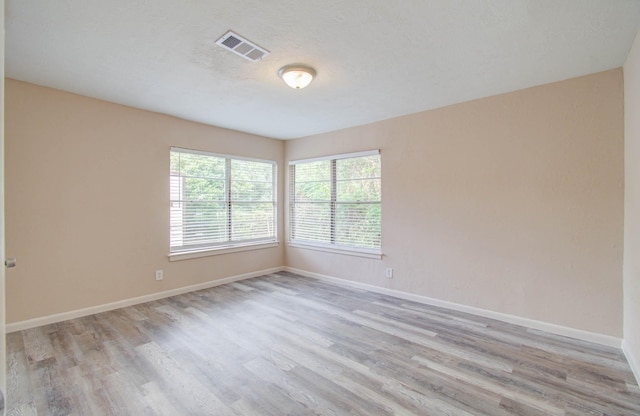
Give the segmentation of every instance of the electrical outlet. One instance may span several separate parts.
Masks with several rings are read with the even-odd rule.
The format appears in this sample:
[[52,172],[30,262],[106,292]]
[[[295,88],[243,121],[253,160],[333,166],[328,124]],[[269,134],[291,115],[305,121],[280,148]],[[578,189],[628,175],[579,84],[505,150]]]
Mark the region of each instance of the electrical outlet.
[[156,270],[155,275],[155,279],[159,281],[159,280],[163,280],[163,270]]
[[393,269],[391,268],[386,268],[386,272],[385,273],[387,278],[389,278],[389,279],[393,278]]

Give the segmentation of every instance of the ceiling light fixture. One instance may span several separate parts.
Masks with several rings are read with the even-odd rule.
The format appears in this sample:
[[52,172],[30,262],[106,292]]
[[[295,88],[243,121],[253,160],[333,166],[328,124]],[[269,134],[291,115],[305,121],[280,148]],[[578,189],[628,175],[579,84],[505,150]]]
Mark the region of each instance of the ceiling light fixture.
[[301,89],[309,85],[316,75],[316,71],[312,68],[308,66],[299,64],[293,64],[282,67],[278,72],[278,74],[289,87],[296,89]]

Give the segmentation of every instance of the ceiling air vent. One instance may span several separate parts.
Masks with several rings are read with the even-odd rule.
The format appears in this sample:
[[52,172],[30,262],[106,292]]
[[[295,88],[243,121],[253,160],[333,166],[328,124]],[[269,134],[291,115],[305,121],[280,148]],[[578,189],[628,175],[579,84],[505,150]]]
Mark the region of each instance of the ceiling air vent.
[[252,42],[245,39],[232,31],[229,31],[216,41],[217,44],[246,59],[252,61],[258,61],[270,53],[270,52]]

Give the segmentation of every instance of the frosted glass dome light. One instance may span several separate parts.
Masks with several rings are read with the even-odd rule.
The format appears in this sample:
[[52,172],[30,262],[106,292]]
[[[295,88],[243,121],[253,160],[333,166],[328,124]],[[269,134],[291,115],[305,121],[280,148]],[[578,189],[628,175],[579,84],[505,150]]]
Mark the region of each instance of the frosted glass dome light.
[[295,65],[288,65],[281,68],[278,72],[278,74],[289,87],[296,89],[302,89],[309,85],[316,75],[316,71],[311,67],[303,65],[293,64]]

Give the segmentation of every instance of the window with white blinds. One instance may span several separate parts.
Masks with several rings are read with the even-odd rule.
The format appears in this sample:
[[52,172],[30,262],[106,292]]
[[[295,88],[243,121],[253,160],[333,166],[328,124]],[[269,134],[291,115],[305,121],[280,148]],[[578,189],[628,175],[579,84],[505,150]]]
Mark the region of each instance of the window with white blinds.
[[170,252],[175,253],[220,248],[225,248],[263,242],[276,242],[276,195],[275,191],[276,163],[272,161],[247,159],[171,147],[170,157]]
[[290,196],[289,239],[291,243],[368,252],[379,253],[381,248],[381,164],[379,151],[372,151],[290,162],[289,172]]

